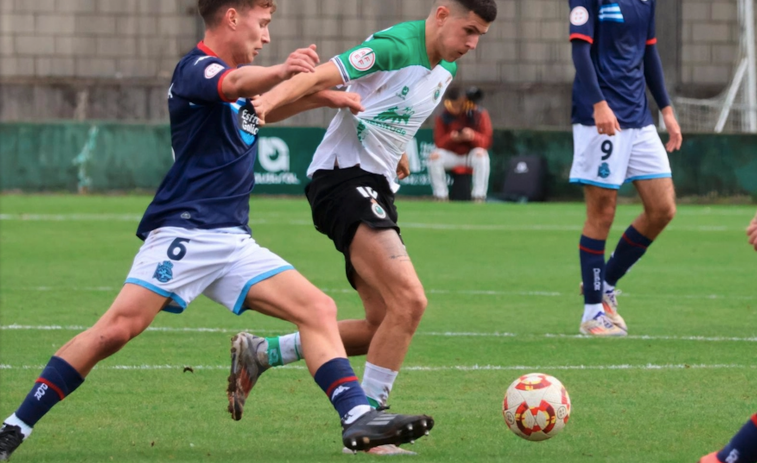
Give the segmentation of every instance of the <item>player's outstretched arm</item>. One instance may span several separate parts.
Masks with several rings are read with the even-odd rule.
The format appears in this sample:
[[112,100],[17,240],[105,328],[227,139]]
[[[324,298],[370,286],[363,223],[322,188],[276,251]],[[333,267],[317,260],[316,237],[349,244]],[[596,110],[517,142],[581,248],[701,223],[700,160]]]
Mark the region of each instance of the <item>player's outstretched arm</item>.
[[222,90],[227,100],[233,101],[239,98],[249,98],[266,92],[283,82],[290,79],[294,76],[303,73],[313,73],[320,60],[317,54],[315,45],[310,45],[310,47],[297,50],[290,54],[284,63],[272,67],[247,66],[237,69],[229,73],[222,83]]
[[309,73],[302,73],[283,83],[277,86],[270,91],[261,96],[255,105],[257,116],[261,121],[267,121],[267,115],[276,109],[281,108],[297,101],[306,96],[343,84],[343,79],[336,65],[331,61],[315,68],[315,72]]
[[[339,109],[343,108],[348,109],[355,114],[364,111],[360,96],[355,93],[330,90],[323,90],[321,91],[304,97],[292,103],[279,107],[267,112],[265,119],[265,123],[274,123],[291,117],[305,111],[323,107],[327,107],[335,109]],[[253,104],[256,108],[256,113],[263,97],[257,97],[252,100]]]

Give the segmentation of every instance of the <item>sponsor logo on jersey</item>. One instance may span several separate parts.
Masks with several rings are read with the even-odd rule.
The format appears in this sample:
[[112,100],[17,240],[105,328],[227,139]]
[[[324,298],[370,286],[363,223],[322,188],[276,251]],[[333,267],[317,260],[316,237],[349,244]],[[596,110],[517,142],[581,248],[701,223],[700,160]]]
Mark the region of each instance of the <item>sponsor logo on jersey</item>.
[[204,74],[206,79],[211,79],[217,75],[226,68],[223,66],[217,63],[212,63],[205,68]]
[[608,163],[604,162],[599,167],[598,172],[598,176],[603,179],[607,179],[611,174],[611,171]]
[[375,52],[370,48],[366,47],[357,50],[351,53],[349,57],[350,64],[358,71],[365,71],[369,70],[374,66],[376,59]]
[[258,162],[263,171],[255,171],[255,183],[261,185],[300,185],[301,181],[298,176],[298,172],[293,172],[291,167],[290,152],[290,147],[283,139],[276,137],[261,137],[258,146]]
[[396,96],[403,100],[406,100],[408,94],[410,90],[411,89],[407,86],[405,86],[400,93],[397,93]]
[[576,26],[580,26],[584,25],[588,22],[589,18],[589,14],[587,9],[583,6],[579,6],[574,8],[571,12],[570,17],[570,21],[572,25]]
[[167,283],[173,279],[173,275],[172,270],[174,264],[169,261],[164,261],[158,265],[154,273],[153,278],[157,280],[162,283]]
[[377,115],[374,119],[378,121],[387,122],[395,124],[403,123],[408,126],[410,119],[415,112],[411,107],[405,107],[401,114],[399,111],[399,106],[395,106],[384,111]]

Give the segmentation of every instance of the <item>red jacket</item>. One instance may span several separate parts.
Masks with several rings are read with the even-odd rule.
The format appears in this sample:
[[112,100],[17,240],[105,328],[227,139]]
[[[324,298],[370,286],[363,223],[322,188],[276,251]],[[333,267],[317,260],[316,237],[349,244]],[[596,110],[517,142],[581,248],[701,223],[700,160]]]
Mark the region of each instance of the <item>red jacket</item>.
[[[466,155],[474,148],[478,148],[489,149],[492,144],[493,131],[490,116],[485,109],[475,109],[455,116],[445,110],[436,119],[434,138],[435,145],[439,148],[461,155]],[[452,132],[456,131],[460,132],[465,128],[470,128],[476,132],[472,141],[466,142],[457,142],[452,140],[451,136]]]

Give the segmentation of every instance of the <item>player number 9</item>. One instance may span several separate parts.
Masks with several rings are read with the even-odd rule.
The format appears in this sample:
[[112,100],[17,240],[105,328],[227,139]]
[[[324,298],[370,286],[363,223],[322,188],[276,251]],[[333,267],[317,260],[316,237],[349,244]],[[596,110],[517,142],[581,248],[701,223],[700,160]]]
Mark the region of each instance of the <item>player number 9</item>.
[[604,161],[608,160],[612,155],[613,151],[613,145],[612,141],[607,140],[602,143],[601,147],[601,151],[606,155],[601,158],[603,162]]

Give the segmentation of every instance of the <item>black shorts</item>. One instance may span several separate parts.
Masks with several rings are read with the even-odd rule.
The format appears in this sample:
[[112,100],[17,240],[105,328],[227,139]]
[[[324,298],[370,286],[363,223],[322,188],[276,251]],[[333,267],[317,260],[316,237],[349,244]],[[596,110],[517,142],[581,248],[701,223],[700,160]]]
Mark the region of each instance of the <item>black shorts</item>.
[[355,271],[350,261],[349,250],[351,243],[360,224],[364,223],[373,229],[393,229],[400,233],[400,229],[397,223],[398,216],[394,201],[394,195],[385,177],[362,170],[359,166],[348,168],[316,171],[311,182],[305,189],[306,195],[311,207],[313,221],[317,230],[326,235],[333,241],[336,249],[344,254],[345,258],[347,278],[355,289],[354,275]]

